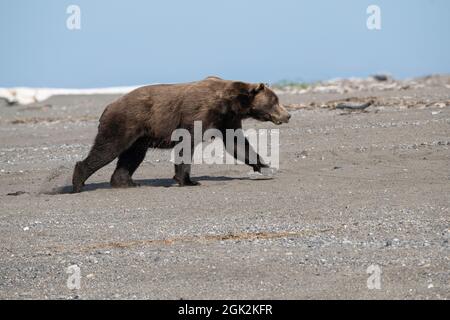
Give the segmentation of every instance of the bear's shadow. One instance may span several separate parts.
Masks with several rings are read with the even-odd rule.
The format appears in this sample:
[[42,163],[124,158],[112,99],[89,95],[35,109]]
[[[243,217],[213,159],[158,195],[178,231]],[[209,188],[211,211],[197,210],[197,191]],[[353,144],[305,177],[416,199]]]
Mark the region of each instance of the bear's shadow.
[[[159,179],[141,179],[133,180],[141,187],[178,187],[178,185],[174,179],[161,178]],[[219,181],[246,180],[251,180],[247,177],[237,177],[215,176],[199,176],[197,177],[193,177],[193,181]],[[82,192],[87,192],[102,189],[112,189],[112,188],[109,182],[103,182],[99,183],[94,183],[86,184],[83,188]],[[72,187],[73,186],[69,185],[53,189],[49,194],[68,194],[72,193]]]

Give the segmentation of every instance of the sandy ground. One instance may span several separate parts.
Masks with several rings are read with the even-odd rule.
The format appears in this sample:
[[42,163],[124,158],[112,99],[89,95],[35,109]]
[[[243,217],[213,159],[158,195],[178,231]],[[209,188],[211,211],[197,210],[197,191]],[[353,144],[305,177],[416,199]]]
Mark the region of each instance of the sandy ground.
[[[134,176],[144,186],[130,189],[111,189],[108,183],[114,164],[104,168],[89,180],[84,193],[67,194],[74,163],[86,156],[96,132],[97,120],[106,104],[117,97],[110,95],[86,96],[56,96],[45,101],[25,106],[0,104],[0,298],[7,299],[111,299],[166,299],[215,298],[234,299],[331,299],[357,298],[368,299],[450,299],[450,211],[450,107],[444,102],[450,99],[450,90],[446,87],[424,87],[411,89],[340,94],[326,93],[281,93],[283,103],[300,106],[288,124],[280,127],[281,168],[274,180],[249,180],[247,174],[250,170],[242,165],[195,165],[192,176],[203,184],[198,187],[179,188],[172,183],[173,170],[167,151],[149,150],[145,161]],[[375,98],[378,102],[362,113],[330,108],[302,108],[313,103],[321,104],[350,97]],[[70,290],[67,286],[67,267],[79,265],[81,273],[80,289]],[[381,288],[369,290],[367,268],[373,264],[381,269]],[[275,128],[273,124],[245,121],[246,128]],[[400,100],[406,97],[417,105],[404,105]]]

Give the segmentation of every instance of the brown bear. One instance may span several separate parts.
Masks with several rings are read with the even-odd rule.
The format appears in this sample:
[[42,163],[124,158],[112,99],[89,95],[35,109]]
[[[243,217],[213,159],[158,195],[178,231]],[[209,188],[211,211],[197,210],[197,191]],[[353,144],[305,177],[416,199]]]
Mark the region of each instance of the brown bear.
[[[145,86],[128,93],[106,107],[99,121],[98,133],[93,146],[86,159],[77,163],[74,170],[72,183],[74,193],[80,192],[85,182],[92,174],[118,157],[117,166],[110,180],[112,187],[127,187],[136,185],[131,178],[135,171],[144,159],[148,148],[173,148],[175,144],[171,139],[172,132],[177,129],[186,129],[191,132],[194,126],[194,121],[201,121],[204,129],[214,128],[222,131],[225,144],[225,129],[242,129],[242,119],[251,118],[263,121],[270,121],[276,124],[287,123],[291,115],[280,103],[276,94],[265,85],[223,80],[217,77],[209,77],[201,81],[179,84],[166,84]],[[190,177],[190,164],[175,164],[175,179],[180,186],[197,185]],[[258,154],[255,163],[248,162],[248,153],[252,146],[245,139],[245,163],[253,167],[253,171],[259,171],[267,166]],[[237,158],[237,145],[232,156]]]

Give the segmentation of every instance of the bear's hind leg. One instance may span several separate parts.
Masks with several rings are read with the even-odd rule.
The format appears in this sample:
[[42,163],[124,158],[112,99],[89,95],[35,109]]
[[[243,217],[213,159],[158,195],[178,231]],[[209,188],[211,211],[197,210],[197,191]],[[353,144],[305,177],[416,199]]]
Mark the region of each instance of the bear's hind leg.
[[116,141],[114,137],[105,140],[104,135],[98,134],[93,146],[86,159],[76,163],[73,175],[72,183],[73,185],[73,193],[81,192],[81,190],[86,180],[94,173],[111,162],[126,148],[126,144],[120,141]]
[[111,186],[117,188],[138,186],[131,178],[133,174],[142,162],[144,160],[149,144],[149,139],[145,137],[141,137],[129,148],[127,150],[120,154],[117,166],[111,178]]

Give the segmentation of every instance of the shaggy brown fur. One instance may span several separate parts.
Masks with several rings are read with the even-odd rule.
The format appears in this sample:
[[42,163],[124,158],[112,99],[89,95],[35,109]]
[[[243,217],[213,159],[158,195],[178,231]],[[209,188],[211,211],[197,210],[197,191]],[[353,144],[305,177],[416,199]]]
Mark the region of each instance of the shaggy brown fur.
[[[85,182],[92,174],[118,157],[117,167],[111,178],[111,186],[116,187],[136,186],[131,177],[143,160],[148,148],[171,148],[175,145],[171,140],[172,132],[177,129],[187,129],[193,134],[194,121],[202,121],[203,130],[214,128],[222,131],[225,143],[225,129],[242,129],[242,120],[250,117],[263,121],[271,121],[276,124],[287,123],[291,115],[281,106],[275,93],[263,84],[253,84],[236,81],[227,81],[213,76],[204,80],[192,83],[155,85],[138,88],[107,106],[101,117],[95,143],[86,159],[76,164],[73,176],[73,192],[80,192]],[[190,179],[190,164],[180,164],[175,166],[175,179],[181,186],[198,184]],[[263,167],[267,167],[257,155],[257,164],[250,164],[248,160],[249,143],[245,139],[246,151],[246,163],[258,172]]]

